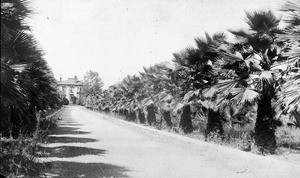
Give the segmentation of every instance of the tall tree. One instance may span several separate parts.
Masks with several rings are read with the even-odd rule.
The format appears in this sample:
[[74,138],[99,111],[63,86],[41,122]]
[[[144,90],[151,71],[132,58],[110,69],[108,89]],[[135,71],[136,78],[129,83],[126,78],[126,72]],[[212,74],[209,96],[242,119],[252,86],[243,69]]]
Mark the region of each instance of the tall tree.
[[271,11],[264,12],[264,11],[253,13],[246,13],[246,21],[249,26],[249,30],[230,31],[237,36],[238,43],[231,45],[230,49],[226,51],[221,51],[222,59],[221,57],[222,68],[233,72],[228,72],[228,74],[232,73],[234,75],[228,75],[226,80],[226,78],[221,79],[215,87],[218,88],[220,103],[233,106],[242,105],[253,104],[257,101],[257,119],[255,125],[255,132],[254,136],[256,144],[264,151],[274,152],[276,145],[275,129],[281,123],[274,118],[275,114],[272,101],[276,98],[275,91],[278,81],[273,77],[277,71],[273,70],[274,64],[278,58],[276,48],[274,48],[274,39],[277,33],[282,33],[278,28],[279,21]]
[[[27,7],[27,3],[19,0],[11,1],[2,0],[1,3],[1,122],[2,120],[0,133],[6,136],[10,135],[9,131],[11,131],[12,136],[16,137],[22,133],[31,135],[36,127],[36,110],[43,110],[49,107],[54,107],[59,100],[58,94],[55,85],[55,81],[51,71],[43,57],[43,53],[34,38],[29,32],[29,27],[25,25],[24,20],[30,13]],[[24,66],[22,70],[20,70],[20,66]]]
[[89,70],[84,77],[83,84],[84,82],[83,93],[86,95],[93,95],[100,94],[102,91],[103,84],[102,80],[99,75],[98,72],[90,70]]
[[295,125],[300,127],[300,94],[299,90],[300,86],[300,3],[297,1],[289,1],[282,7],[282,11],[287,15],[284,20],[287,24],[285,29],[283,30],[283,34],[277,35],[277,40],[284,43],[284,53],[283,55],[288,57],[288,61],[284,65],[288,64],[287,69],[285,73],[285,82],[282,86],[281,90],[278,95],[279,99],[277,102],[278,108],[283,108],[283,112],[284,111],[294,116],[295,120]]
[[[187,104],[199,105],[199,96],[202,100],[207,99],[203,94],[206,90],[217,82],[217,78],[218,74],[215,69],[218,65],[217,62],[220,57],[219,52],[215,50],[219,48],[224,48],[227,44],[226,40],[226,36],[222,33],[216,33],[211,36],[205,32],[205,38],[196,38],[195,41],[197,45],[197,48],[187,48],[182,52],[178,54],[174,54],[174,62],[179,65],[185,78],[188,79],[184,81],[187,88],[184,93],[185,94],[183,98],[184,102],[190,101],[194,101],[191,99],[196,96],[197,98],[194,103],[190,102]],[[221,120],[220,111],[215,102],[213,98],[212,100],[208,101],[209,104],[201,102],[200,105],[206,108],[207,122],[207,133],[212,132],[222,132]],[[183,115],[188,117],[181,117],[181,119],[186,119],[187,122],[192,122],[188,113],[183,113]],[[179,122],[187,125],[191,125],[191,123],[185,123],[184,121]],[[182,111],[191,111],[186,109]]]

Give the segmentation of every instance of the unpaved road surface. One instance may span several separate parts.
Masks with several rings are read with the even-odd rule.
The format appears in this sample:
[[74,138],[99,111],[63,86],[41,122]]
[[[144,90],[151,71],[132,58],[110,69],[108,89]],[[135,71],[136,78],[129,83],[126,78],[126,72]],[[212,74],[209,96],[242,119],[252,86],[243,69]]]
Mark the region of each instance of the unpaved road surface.
[[143,126],[139,126],[91,111],[79,106],[67,106],[60,114],[59,126],[50,136],[49,143],[44,145],[46,151],[50,153],[48,158],[41,158],[41,161],[51,164],[51,168],[45,172],[44,177],[134,177],[173,178],[177,177],[184,178],[197,177],[195,178],[206,177],[255,177],[259,178],[264,177],[274,177],[295,178],[300,177],[300,165],[293,164],[241,151],[172,134],[147,128]]

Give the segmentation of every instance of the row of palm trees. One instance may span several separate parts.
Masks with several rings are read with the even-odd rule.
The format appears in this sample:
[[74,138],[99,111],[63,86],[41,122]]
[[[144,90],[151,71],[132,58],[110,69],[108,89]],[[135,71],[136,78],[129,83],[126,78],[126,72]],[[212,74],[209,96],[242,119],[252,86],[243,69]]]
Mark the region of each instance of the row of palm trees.
[[288,15],[283,21],[287,24],[283,30],[279,28],[280,20],[270,11],[256,11],[252,13],[246,13],[246,21],[249,29],[229,30],[236,38],[235,42],[230,42],[224,33],[216,33],[211,36],[206,33],[204,38],[195,38],[197,48],[189,47],[174,55],[173,62],[164,62],[145,68],[139,75],[127,76],[120,82],[111,86],[100,95],[88,96],[86,106],[108,112],[113,112],[123,115],[129,120],[152,125],[162,121],[168,127],[174,127],[178,125],[186,134],[194,131],[193,118],[201,118],[206,126],[205,131],[206,135],[211,133],[226,134],[226,124],[230,129],[233,124],[252,125],[253,131],[253,137],[257,146],[263,151],[275,152],[276,144],[275,129],[283,123],[279,119],[281,114],[292,114],[296,117],[300,112],[300,70],[300,50],[299,46],[300,28],[300,4],[296,2],[289,2],[281,9]]
[[26,25],[25,20],[31,12],[27,7],[28,3],[27,1],[15,0],[1,0],[1,119],[0,134],[3,136],[10,136],[17,137],[21,134],[26,134],[31,135],[34,131],[36,129],[37,121],[36,115],[37,111],[55,107],[59,101],[59,96],[56,89],[55,80],[51,71],[43,57],[43,52],[39,47],[38,43],[34,39],[30,30],[29,26]]

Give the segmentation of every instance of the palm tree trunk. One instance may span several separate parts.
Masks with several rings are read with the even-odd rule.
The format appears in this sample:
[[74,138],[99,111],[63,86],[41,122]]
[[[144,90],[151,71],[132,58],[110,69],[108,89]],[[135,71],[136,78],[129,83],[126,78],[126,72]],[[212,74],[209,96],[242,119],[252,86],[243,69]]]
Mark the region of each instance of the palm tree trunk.
[[10,122],[11,136],[14,138],[18,138],[21,133],[22,127],[20,126],[24,125],[23,121],[20,117],[19,112],[18,114],[18,110],[12,109],[11,111]]
[[146,120],[145,117],[145,115],[141,109],[139,109],[138,112],[138,116],[140,123],[144,124]]
[[276,139],[275,132],[276,128],[280,125],[280,121],[276,121],[273,117],[274,111],[272,107],[272,97],[274,93],[274,88],[270,84],[266,83],[268,81],[264,81],[263,84],[263,90],[261,98],[258,103],[257,116],[257,120],[255,126],[255,133],[254,137],[256,145],[259,147],[262,152],[265,152],[274,153],[274,152],[276,148]]
[[192,132],[194,128],[193,129],[191,114],[192,114],[191,111],[190,105],[185,105],[182,112],[180,121],[179,126],[184,132],[185,133],[190,133]]
[[207,124],[205,135],[205,137],[207,137],[209,133],[215,132],[216,133],[223,134],[224,132],[221,121],[222,117],[219,111],[215,111],[212,109],[208,109],[208,113],[207,115],[208,119]]
[[170,111],[163,111],[163,117],[168,127],[171,127],[172,125]]
[[268,50],[269,49],[265,49],[265,51],[264,49],[262,53],[263,59],[262,68],[265,70],[270,70],[271,64],[271,62],[267,54]]
[[134,111],[130,110],[129,113],[129,121],[136,121],[136,113]]
[[126,120],[130,120],[129,115],[129,113],[127,109],[124,109],[124,111],[123,115],[124,115]]
[[6,109],[5,109],[1,107],[1,112],[0,127],[0,134],[3,136],[8,138],[10,136],[9,127],[10,129],[11,115],[11,110],[10,108]]
[[153,104],[152,104],[148,106],[147,106],[146,110],[147,108],[147,120],[149,125],[153,125],[156,121],[155,110],[155,108]]

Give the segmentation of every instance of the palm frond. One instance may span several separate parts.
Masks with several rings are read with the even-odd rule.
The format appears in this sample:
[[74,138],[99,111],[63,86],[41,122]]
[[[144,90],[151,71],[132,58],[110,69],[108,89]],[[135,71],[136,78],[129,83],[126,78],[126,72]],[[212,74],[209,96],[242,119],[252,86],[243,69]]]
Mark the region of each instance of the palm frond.
[[294,48],[290,51],[285,54],[288,56],[289,56],[288,59],[288,63],[292,66],[300,66],[300,47],[296,47]]
[[225,66],[227,64],[232,64],[236,62],[244,61],[243,57],[242,56],[239,52],[235,52],[235,54],[234,54],[227,52],[221,52],[220,55],[225,62]]
[[174,100],[170,103],[170,107],[171,107],[173,112],[175,113],[179,113],[177,112],[179,111],[183,108],[184,104],[182,104],[182,103],[175,100]]
[[285,20],[284,18],[285,22],[286,22],[293,25],[300,25],[300,5],[299,1],[293,0],[294,1],[289,1],[285,3],[285,4],[280,10],[284,12],[288,13],[288,16]]
[[284,29],[282,34],[279,34],[276,36],[278,41],[282,41],[284,42],[286,41],[292,44],[297,43],[300,41],[300,25],[296,25],[298,26],[292,26],[288,27],[285,29]]
[[264,72],[263,70],[259,76],[259,80],[264,80],[269,82],[267,83],[271,83],[273,79],[273,71],[267,71],[265,70]]
[[259,100],[260,94],[252,89],[248,88],[232,88],[230,92],[233,97],[230,99],[230,103],[237,105],[241,105],[248,104],[246,103],[253,104],[258,98]]
[[15,65],[11,66],[12,69],[18,72],[23,72],[25,69],[26,71],[26,69],[28,66],[28,64],[18,64],[20,65]]
[[180,65],[178,66],[189,67],[189,65],[185,59],[182,55],[183,52],[179,53],[173,53],[173,57],[174,57],[172,61],[176,64]]
[[[19,31],[28,30],[29,28],[28,26],[24,25],[24,20],[31,11],[28,8],[28,2],[23,0],[13,0],[15,1],[9,0],[2,0],[1,3],[1,29],[4,26],[11,30],[15,31]],[[2,31],[1,30],[1,35],[2,35]]]
[[210,100],[205,100],[203,101],[199,100],[199,102],[198,100],[199,104],[207,109],[211,109],[215,111],[217,111],[219,108],[216,101]]
[[227,35],[226,37],[225,33],[221,32],[220,33],[216,33],[212,35],[212,40],[220,43],[224,43],[225,42],[226,44]]
[[218,94],[219,93],[222,95],[227,95],[230,91],[230,90],[234,88],[240,84],[240,80],[234,79],[230,79],[232,80],[222,80],[218,82],[215,86],[215,88],[219,89],[218,90]]
[[202,97],[207,98],[213,98],[218,91],[218,88],[217,88],[213,86],[212,87],[205,89],[202,91]]
[[17,108],[18,107],[22,107],[26,102],[27,101],[26,96],[22,91],[21,87],[16,83],[16,72],[8,65],[1,60],[1,103],[2,107],[7,108],[13,107]]
[[206,40],[208,44],[213,42],[213,40],[211,36],[206,32],[205,33]]
[[234,35],[236,35],[234,36],[238,39],[244,38],[242,39],[249,39],[253,37],[254,33],[255,32],[247,31],[242,29],[238,30],[233,30],[229,29],[231,30],[227,30]]
[[161,101],[168,101],[173,99],[174,97],[172,95],[165,91],[164,91],[160,93],[159,94],[158,99]]
[[253,13],[247,12],[246,13],[246,18],[245,20],[248,25],[249,25],[250,29],[255,31],[258,32],[266,32],[268,33],[270,29],[277,28],[280,21],[280,19],[276,19],[278,18],[270,11],[254,11]]
[[192,100],[196,97],[198,97],[199,93],[199,90],[193,90],[188,92],[184,95],[182,102],[183,101],[185,103],[187,103]]
[[293,111],[296,110],[300,111],[300,94],[299,90],[300,86],[300,74],[298,74],[287,81],[282,87],[282,92],[280,92],[278,97],[279,99],[277,102],[278,107],[283,106],[284,108],[288,113]]
[[208,43],[206,39],[202,37],[197,37],[199,38],[195,38],[195,41],[197,45],[198,49],[203,50],[207,50],[208,46]]

